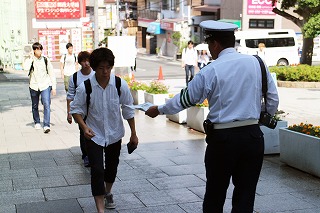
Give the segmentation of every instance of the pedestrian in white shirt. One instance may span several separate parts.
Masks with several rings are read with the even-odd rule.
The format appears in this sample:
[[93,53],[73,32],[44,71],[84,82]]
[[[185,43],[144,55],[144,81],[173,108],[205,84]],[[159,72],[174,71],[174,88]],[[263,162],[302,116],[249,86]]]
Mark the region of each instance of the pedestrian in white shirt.
[[[186,49],[185,47],[182,52],[182,62],[181,66],[185,69],[186,83],[187,86],[189,81],[190,82],[193,79],[195,67],[197,67],[198,54],[196,50],[195,50],[193,46],[194,44],[192,40],[188,41],[188,45]],[[190,74],[190,79],[189,77]]]
[[[128,86],[126,82],[110,73],[114,65],[114,56],[111,50],[107,48],[98,48],[92,52],[89,59],[90,65],[96,73],[93,77],[87,80],[77,88],[76,93],[70,107],[70,112],[83,131],[86,142],[87,152],[91,168],[91,188],[98,213],[104,213],[105,208],[113,209],[116,207],[111,190],[116,177],[122,138],[125,132],[122,118],[128,121],[131,132],[130,142],[136,145],[138,144],[138,139],[135,128],[134,109],[128,107],[134,103]],[[87,100],[89,87],[91,91],[89,105]],[[121,82],[121,87],[116,86],[119,79]]]
[[[76,89],[81,83],[90,78],[96,73],[91,69],[89,61],[90,53],[86,51],[83,51],[78,54],[78,62],[81,66],[81,69],[77,72],[73,74],[70,78],[68,87],[69,86],[67,94],[67,120],[70,125],[72,122],[72,116],[70,113],[70,104],[73,100],[76,93]],[[85,139],[83,130],[82,130],[79,125],[80,135],[80,148],[82,153],[82,157],[84,164],[85,167],[89,167],[90,165],[86,150]]]
[[41,102],[44,106],[44,110],[43,127],[44,133],[50,133],[50,114],[51,94],[56,96],[56,79],[52,64],[49,59],[43,56],[42,55],[43,46],[39,42],[35,42],[32,46],[34,52],[34,56],[32,60],[31,66],[29,70],[29,87],[32,104],[32,110],[33,118],[35,126],[35,129],[41,129],[40,119],[38,105],[39,107],[39,98],[41,95]]
[[73,53],[73,46],[71,43],[67,43],[66,47],[67,51],[67,53],[61,56],[60,63],[61,78],[65,79],[64,80],[65,89],[66,93],[68,91],[68,87],[70,76],[74,74],[78,69],[78,65],[77,58],[76,54]]

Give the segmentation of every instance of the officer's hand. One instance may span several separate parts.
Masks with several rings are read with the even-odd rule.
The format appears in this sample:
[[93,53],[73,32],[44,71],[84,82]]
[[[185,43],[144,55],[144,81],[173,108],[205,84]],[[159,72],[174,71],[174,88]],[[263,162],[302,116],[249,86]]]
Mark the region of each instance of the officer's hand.
[[153,118],[157,117],[160,113],[158,109],[158,106],[152,106],[144,113],[147,115],[152,118]]
[[57,95],[56,94],[56,90],[54,89],[51,91],[53,96]]

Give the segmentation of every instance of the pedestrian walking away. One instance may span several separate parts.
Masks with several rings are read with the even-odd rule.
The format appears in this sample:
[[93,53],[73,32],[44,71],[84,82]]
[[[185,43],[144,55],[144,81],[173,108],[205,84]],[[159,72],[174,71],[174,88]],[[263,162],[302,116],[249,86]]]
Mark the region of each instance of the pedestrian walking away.
[[[238,25],[209,20],[201,22],[200,27],[204,28],[205,40],[209,46],[209,50],[214,61],[204,67],[184,89],[163,105],[150,107],[146,112],[148,116],[155,117],[161,114],[173,114],[202,102],[207,98],[209,105],[209,111],[207,119],[204,123],[204,128],[206,132],[206,141],[207,145],[205,154],[206,184],[203,206],[203,213],[222,213],[228,187],[231,179],[234,186],[232,198],[232,213],[253,213],[256,188],[262,165],[264,153],[264,141],[263,134],[258,123],[263,106],[262,75],[260,64],[256,57],[236,52],[234,31]],[[276,86],[266,66],[262,63],[266,70],[267,83],[266,110],[272,116],[276,112],[279,101]]]
[[125,133],[122,117],[128,122],[131,131],[130,142],[136,146],[138,143],[138,139],[135,128],[134,110],[128,106],[133,105],[133,100],[127,83],[123,80],[111,73],[114,63],[114,56],[111,50],[107,48],[98,48],[92,52],[89,59],[90,65],[95,72],[94,76],[87,80],[77,88],[74,98],[70,105],[70,112],[75,120],[80,126],[84,133],[86,147],[91,169],[91,188],[98,213],[103,213],[105,208],[111,209],[116,207],[111,190],[116,177],[119,160],[122,138]]
[[[188,85],[188,81],[189,82],[193,79],[195,67],[197,67],[198,61],[198,55],[197,51],[193,48],[193,41],[189,40],[191,41],[188,41],[188,46],[182,50],[182,63],[181,67],[185,69],[186,81],[186,85]],[[189,76],[190,74],[190,78]]]
[[[71,101],[73,101],[76,91],[76,89],[81,83],[90,78],[96,73],[91,69],[89,61],[90,53],[86,51],[83,51],[78,54],[78,62],[81,66],[81,69],[72,75],[72,76],[69,80],[68,86],[67,97],[67,120],[70,125],[72,122],[72,116],[70,113],[70,105]],[[82,154],[82,158],[85,167],[89,167],[90,166],[89,161],[87,154],[85,142],[85,139],[83,130],[82,130],[79,125],[80,135],[80,147]]]
[[62,55],[60,60],[60,64],[61,78],[65,79],[64,80],[65,90],[67,92],[69,87],[68,87],[70,75],[71,77],[79,68],[77,60],[77,57],[75,53],[73,53],[73,46],[71,43],[67,43],[66,47],[67,51],[67,53]]
[[44,110],[43,125],[43,129],[44,133],[50,133],[50,116],[51,94],[56,96],[56,79],[52,64],[49,59],[43,56],[42,55],[43,46],[39,42],[35,42],[32,46],[34,53],[29,71],[29,88],[32,104],[32,108],[33,120],[35,125],[35,129],[39,130],[41,127],[39,111],[39,99],[41,96],[41,103],[43,104]]

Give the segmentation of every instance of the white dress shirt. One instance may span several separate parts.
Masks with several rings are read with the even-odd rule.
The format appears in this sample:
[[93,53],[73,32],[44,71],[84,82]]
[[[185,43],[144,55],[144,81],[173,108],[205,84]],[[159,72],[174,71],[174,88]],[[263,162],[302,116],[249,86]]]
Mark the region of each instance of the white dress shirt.
[[[33,57],[33,70],[30,74],[29,79],[30,77],[29,86],[32,90],[39,91],[37,90],[42,91],[46,89],[50,86],[51,86],[54,91],[56,88],[56,80],[55,73],[53,69],[53,67],[49,59],[47,57],[47,69],[45,64],[44,57],[42,56],[38,59],[37,57]],[[30,70],[31,66],[29,69]]]
[[[198,103],[202,103],[207,97],[209,104],[209,113],[207,118],[214,123],[227,123],[235,121],[241,121],[250,119],[254,119],[258,120],[261,112],[262,106],[261,102],[262,98],[262,81],[260,65],[258,61],[254,56],[237,53],[234,48],[227,48],[220,53],[217,59],[202,69],[200,71],[189,84],[187,88],[181,93],[171,99],[165,104],[158,107],[160,114],[174,114],[180,111],[185,107],[189,107]],[[279,101],[276,86],[266,66],[267,74],[267,83],[268,87],[267,96],[267,111],[272,115],[276,112]]]
[[74,75],[72,74],[76,72],[76,66],[77,60],[78,60],[76,55],[75,54],[71,54],[71,56],[69,53],[62,55],[60,61],[62,63],[64,63],[64,74],[65,76],[69,76]]
[[193,48],[189,49],[191,48],[186,47],[182,52],[182,59],[184,63],[188,65],[192,65],[195,66],[197,62],[198,58],[197,50],[196,50]]
[[88,75],[83,75],[80,69],[77,73],[77,83],[76,87],[75,86],[74,83],[73,78],[73,74],[70,78],[69,81],[69,85],[67,93],[67,100],[73,100],[76,92],[76,89],[81,83],[95,75],[95,71],[91,70],[90,74]]
[[[95,134],[96,135],[90,139],[97,144],[104,147],[117,142],[123,137],[125,132],[122,117],[127,120],[134,117],[134,110],[125,105],[133,105],[133,99],[126,81],[121,78],[121,94],[119,99],[116,87],[115,80],[115,76],[111,73],[109,82],[106,88],[104,90],[97,82],[95,75],[90,78],[92,88],[92,92],[90,96],[90,102],[88,114],[87,115],[86,93],[84,83],[79,85],[76,90],[76,94],[70,105],[70,114],[80,114],[84,118],[86,114],[87,116],[86,122],[87,126],[92,129]],[[122,110],[122,116],[121,118],[120,105]]]

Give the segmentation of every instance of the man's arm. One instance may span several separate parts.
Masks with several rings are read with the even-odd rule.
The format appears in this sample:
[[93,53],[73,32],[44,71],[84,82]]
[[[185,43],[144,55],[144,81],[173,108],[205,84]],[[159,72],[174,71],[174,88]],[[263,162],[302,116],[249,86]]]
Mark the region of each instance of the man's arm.
[[53,69],[53,64],[52,66],[51,60],[50,62],[48,58],[47,60],[48,60],[47,68],[48,70],[48,74],[51,80],[52,86],[52,95],[56,95],[56,78],[55,73]]
[[72,113],[72,115],[75,120],[79,125],[82,130],[83,130],[85,138],[90,139],[95,136],[95,134],[92,129],[89,128],[84,121],[81,115],[79,114],[74,113],[73,115]]
[[132,118],[127,120],[128,123],[131,131],[130,142],[131,142],[136,145],[138,145],[138,138],[136,134],[135,123],[134,117]]
[[67,99],[67,120],[70,125],[72,122],[72,115],[70,113],[70,104],[72,100]]

